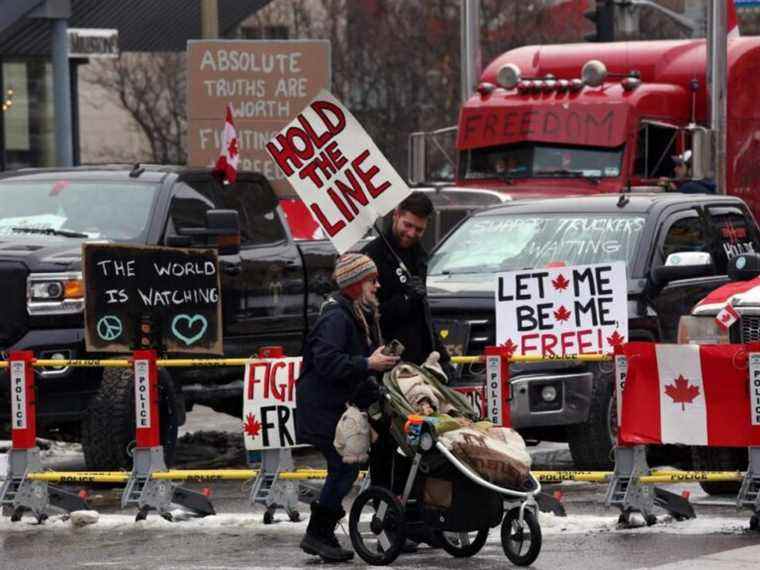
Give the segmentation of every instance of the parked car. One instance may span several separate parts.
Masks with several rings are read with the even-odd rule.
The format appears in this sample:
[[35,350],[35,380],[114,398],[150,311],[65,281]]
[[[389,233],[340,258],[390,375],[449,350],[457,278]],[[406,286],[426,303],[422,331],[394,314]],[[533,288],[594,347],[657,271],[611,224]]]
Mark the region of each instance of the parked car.
[[[335,250],[328,241],[294,241],[269,183],[260,174],[240,172],[236,184],[223,187],[209,170],[147,165],[16,171],[0,175],[0,295],[3,299],[0,322],[0,350],[32,350],[38,358],[98,358],[84,349],[81,243],[98,240],[136,245],[183,245],[189,238],[179,235],[183,228],[205,226],[207,210],[232,208],[239,213],[241,242],[239,254],[218,256],[221,283],[224,351],[227,357],[248,357],[266,345],[282,345],[288,355],[300,355],[304,337],[330,289]],[[134,438],[131,370],[57,367],[37,371],[37,427],[42,434],[58,431],[81,439],[88,469],[116,469],[130,466],[129,448]],[[242,415],[242,367],[161,370],[161,440],[170,464],[179,426],[184,422],[185,412],[197,402],[234,415]],[[0,423],[9,419],[9,381],[0,382]]]
[[[629,340],[676,342],[679,316],[688,314],[694,304],[709,292],[727,282],[726,269],[729,259],[742,251],[760,251],[760,239],[757,226],[745,203],[736,197],[666,193],[627,194],[516,201],[473,214],[448,235],[436,248],[430,261],[427,285],[434,324],[451,354],[480,355],[486,346],[495,344],[494,301],[495,273],[558,264],[572,265],[624,261],[627,265]],[[604,469],[612,467],[611,454],[616,426],[613,384],[614,370],[610,362],[586,363],[573,360],[511,364],[510,370],[513,392],[511,411],[514,424],[525,438],[554,441],[567,441],[577,468]],[[479,364],[460,367],[459,385],[475,385],[484,382],[484,366]]]

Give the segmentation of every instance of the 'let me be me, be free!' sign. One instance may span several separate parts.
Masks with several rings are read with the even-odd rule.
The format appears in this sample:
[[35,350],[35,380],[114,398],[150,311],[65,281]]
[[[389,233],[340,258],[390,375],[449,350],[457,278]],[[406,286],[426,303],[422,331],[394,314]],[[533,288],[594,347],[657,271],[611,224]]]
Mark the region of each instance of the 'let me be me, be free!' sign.
[[344,106],[327,91],[323,89],[297,117],[275,136],[266,146],[268,152],[341,255],[362,238],[378,217],[384,216],[409,194],[410,190],[359,123]]
[[625,265],[622,261],[602,264],[513,271],[498,274],[495,293],[497,344],[506,346],[519,355],[541,355],[545,357],[564,357],[582,354],[612,353],[615,346],[625,342],[628,334],[627,287]]

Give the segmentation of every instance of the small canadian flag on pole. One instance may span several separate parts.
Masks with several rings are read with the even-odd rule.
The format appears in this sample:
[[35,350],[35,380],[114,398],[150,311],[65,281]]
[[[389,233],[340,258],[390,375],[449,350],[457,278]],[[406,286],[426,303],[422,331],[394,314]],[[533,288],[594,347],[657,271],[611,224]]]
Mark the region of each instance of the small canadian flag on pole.
[[239,150],[237,132],[233,120],[231,105],[227,104],[226,109],[226,115],[224,129],[222,137],[220,153],[213,171],[214,174],[221,177],[225,184],[229,183],[234,184],[236,181],[239,159]]
[[724,330],[728,330],[734,322],[735,322],[740,318],[739,315],[733,307],[733,306],[727,303],[723,308],[716,316],[716,320],[719,326],[721,326]]

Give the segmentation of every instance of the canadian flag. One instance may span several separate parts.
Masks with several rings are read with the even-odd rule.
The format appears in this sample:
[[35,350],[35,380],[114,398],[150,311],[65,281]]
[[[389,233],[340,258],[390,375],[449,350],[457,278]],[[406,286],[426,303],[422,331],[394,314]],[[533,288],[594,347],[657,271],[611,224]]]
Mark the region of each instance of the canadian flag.
[[221,176],[225,183],[235,184],[236,180],[239,160],[239,151],[238,140],[235,126],[233,120],[231,106],[227,103],[225,123],[221,144],[220,155],[217,160],[213,173]]
[[627,374],[624,388],[619,441],[625,445],[648,444],[677,444],[740,447],[760,444],[760,426],[752,426],[748,385],[749,381],[747,357],[744,345],[674,345],[634,342],[624,346],[627,363]]
[[719,326],[721,326],[724,330],[728,330],[733,323],[739,320],[740,316],[733,307],[733,306],[727,303],[716,316],[716,320]]

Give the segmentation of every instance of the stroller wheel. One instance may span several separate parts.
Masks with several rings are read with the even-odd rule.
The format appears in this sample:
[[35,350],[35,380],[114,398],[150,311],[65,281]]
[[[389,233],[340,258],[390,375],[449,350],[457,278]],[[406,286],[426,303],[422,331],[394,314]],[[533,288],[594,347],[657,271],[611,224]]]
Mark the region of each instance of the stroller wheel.
[[506,556],[512,563],[522,566],[530,565],[538,556],[542,543],[542,536],[540,527],[534,512],[528,508],[524,510],[522,524],[519,519],[520,507],[514,507],[508,511],[502,523],[501,530],[501,536],[502,546]]
[[440,541],[441,547],[452,556],[461,558],[473,556],[479,552],[487,541],[489,529],[485,528],[472,532],[459,532],[435,531],[436,538]]
[[370,487],[358,495],[354,501],[349,515],[349,533],[354,550],[366,563],[374,565],[386,565],[392,563],[399,555],[406,539],[404,511],[400,501],[391,493],[387,490],[379,487]]

